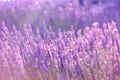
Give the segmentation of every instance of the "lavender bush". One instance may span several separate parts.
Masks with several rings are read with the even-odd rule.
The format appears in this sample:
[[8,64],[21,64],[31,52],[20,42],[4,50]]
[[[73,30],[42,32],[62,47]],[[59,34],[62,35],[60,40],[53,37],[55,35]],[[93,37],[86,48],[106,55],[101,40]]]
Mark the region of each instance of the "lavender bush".
[[[12,28],[10,27],[14,24],[21,29],[23,28],[23,24],[26,23],[30,23],[32,27],[33,26],[41,26],[43,21],[45,21],[47,25],[51,25],[54,26],[53,30],[57,30],[58,27],[62,29],[69,29],[70,24],[71,25],[74,25],[75,30],[79,29],[79,25],[82,28],[87,25],[90,26],[94,21],[98,21],[100,25],[104,22],[108,22],[112,20],[113,20],[118,24],[116,25],[120,26],[119,21],[120,23],[119,16],[120,18],[119,11],[119,7],[117,3],[119,3],[118,0],[108,0],[102,1],[104,0],[99,0],[99,3],[95,5],[91,2],[95,0],[82,0],[83,2],[82,6],[79,2],[81,0],[11,0],[0,0],[3,1],[7,1],[5,2],[0,2],[0,25],[3,19],[5,21],[8,28]],[[112,3],[112,4],[109,3],[113,2]],[[120,28],[119,29],[120,31]]]
[[4,22],[2,24],[2,28],[0,40],[0,80],[120,80],[120,36],[117,28],[115,22],[107,23],[103,23],[103,27],[99,27],[99,23],[98,22],[94,22],[92,27],[86,27],[83,32],[80,28],[77,32],[75,32],[72,26],[71,29],[67,31],[62,31],[59,29],[57,33],[54,32],[51,27],[47,30],[45,23],[42,30],[38,28],[37,27],[36,32],[33,32],[31,25],[24,24],[24,33],[20,32],[14,25],[12,30],[8,29]]

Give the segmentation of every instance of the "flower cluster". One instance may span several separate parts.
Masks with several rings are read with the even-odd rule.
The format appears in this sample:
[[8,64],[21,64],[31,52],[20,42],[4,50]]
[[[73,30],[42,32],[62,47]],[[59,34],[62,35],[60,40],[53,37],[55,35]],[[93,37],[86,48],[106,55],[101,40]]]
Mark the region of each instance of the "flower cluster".
[[117,28],[115,22],[107,23],[103,23],[103,27],[99,27],[99,23],[98,22],[94,22],[92,27],[86,27],[83,31],[80,29],[76,32],[71,26],[71,29],[67,31],[61,31],[59,28],[58,32],[54,32],[51,27],[48,30],[45,26],[41,29],[37,28],[35,32],[33,32],[33,28],[29,25],[24,24],[24,32],[20,31],[19,31],[14,25],[12,30],[8,29],[4,22],[3,22],[1,31],[0,36],[0,80],[119,80],[120,78],[120,36]]

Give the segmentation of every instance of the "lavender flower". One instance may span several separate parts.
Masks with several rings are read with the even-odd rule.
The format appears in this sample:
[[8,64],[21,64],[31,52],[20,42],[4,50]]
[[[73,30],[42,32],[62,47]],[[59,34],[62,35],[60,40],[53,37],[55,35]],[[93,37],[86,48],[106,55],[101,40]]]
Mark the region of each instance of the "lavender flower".
[[117,28],[115,22],[108,23],[104,23],[103,27],[99,27],[99,23],[98,22],[94,22],[92,27],[86,27],[82,32],[80,28],[76,33],[73,28],[70,30],[62,32],[59,28],[59,32],[54,32],[51,27],[50,29],[44,28],[44,30],[42,34],[40,29],[36,29],[38,33],[33,32],[32,27],[29,25],[25,25],[24,28],[24,33],[22,33],[14,26],[13,25],[13,30],[9,30],[4,22],[3,22],[2,26],[2,30],[0,40],[0,71],[1,69],[0,75],[0,79],[3,80],[119,80],[120,78],[120,68],[119,70],[120,64],[120,36]]

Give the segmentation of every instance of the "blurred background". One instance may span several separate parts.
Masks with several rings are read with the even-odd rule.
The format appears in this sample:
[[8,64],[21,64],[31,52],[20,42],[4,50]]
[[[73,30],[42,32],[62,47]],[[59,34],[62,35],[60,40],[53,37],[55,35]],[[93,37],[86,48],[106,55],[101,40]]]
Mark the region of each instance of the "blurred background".
[[80,29],[78,28],[84,29],[85,25],[86,26],[92,27],[91,26],[94,21],[98,21],[102,27],[103,22],[111,22],[112,20],[116,22],[119,30],[120,30],[120,8],[120,0],[0,0],[0,23],[4,20],[9,28],[10,30],[13,25],[14,25],[21,30],[22,30],[24,26],[22,25],[27,24],[31,24],[31,25],[33,29],[36,27],[43,27],[44,25],[43,26],[44,22],[47,26],[52,26],[53,30],[55,30],[55,32],[58,28],[62,28],[60,29],[64,30],[70,29],[71,28],[69,27],[74,26],[75,31],[76,30]]

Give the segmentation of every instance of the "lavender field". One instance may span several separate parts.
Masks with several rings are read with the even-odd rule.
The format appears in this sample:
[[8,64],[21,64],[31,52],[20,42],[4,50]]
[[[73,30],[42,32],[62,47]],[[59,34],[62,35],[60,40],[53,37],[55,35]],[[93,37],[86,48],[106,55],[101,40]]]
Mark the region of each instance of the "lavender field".
[[119,0],[90,0],[92,1],[86,0],[81,0],[84,2],[79,2],[80,0],[55,0],[51,1],[47,0],[28,0],[30,1],[24,0],[4,0],[0,2],[0,80],[120,80],[120,22],[119,24],[120,18],[119,9],[120,7]]

